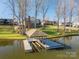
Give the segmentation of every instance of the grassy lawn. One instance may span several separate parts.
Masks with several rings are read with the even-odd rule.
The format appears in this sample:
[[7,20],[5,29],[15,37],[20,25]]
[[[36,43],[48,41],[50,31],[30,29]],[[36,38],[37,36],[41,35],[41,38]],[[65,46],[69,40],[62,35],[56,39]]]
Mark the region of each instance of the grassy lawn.
[[59,32],[58,34],[56,27],[54,26],[45,26],[47,27],[43,27],[39,29],[41,30],[49,35],[54,35],[55,36],[60,34]]
[[[58,33],[57,30],[57,26],[53,26],[49,25],[50,26],[46,26],[39,29],[41,30],[49,35],[49,37],[62,36],[64,35],[63,32],[64,34],[63,27],[60,27],[60,31]],[[67,28],[66,31],[65,35],[67,35],[78,34],[79,32],[79,30],[75,30],[71,29],[69,33],[69,30]]]
[[[21,34],[16,34],[13,30],[12,26],[1,25],[0,28],[0,41],[2,39],[7,40],[5,39],[14,40],[21,40],[26,39],[26,36],[20,35]],[[63,27],[60,28],[60,32],[57,32],[57,28],[58,27],[54,26],[48,25],[50,26],[47,26],[39,28],[39,29],[48,34],[48,37],[53,37],[65,35],[63,33],[63,28],[62,30]],[[73,30],[72,28],[71,32],[68,32],[67,30],[66,35],[68,35],[78,33],[79,33],[79,30]]]
[[0,41],[2,39],[7,40],[5,39],[17,40],[21,40],[27,38],[25,36],[18,34],[17,34],[13,31],[12,26],[1,25],[0,28]]

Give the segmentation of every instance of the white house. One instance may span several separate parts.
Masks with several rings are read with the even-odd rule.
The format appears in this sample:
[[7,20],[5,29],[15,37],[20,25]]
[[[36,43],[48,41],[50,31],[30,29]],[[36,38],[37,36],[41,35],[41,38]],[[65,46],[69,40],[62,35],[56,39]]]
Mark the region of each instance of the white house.
[[79,22],[74,22],[73,25],[73,27],[77,27],[78,29],[79,25]]
[[73,23],[73,27],[79,27],[79,20],[77,16],[75,18],[74,16]]

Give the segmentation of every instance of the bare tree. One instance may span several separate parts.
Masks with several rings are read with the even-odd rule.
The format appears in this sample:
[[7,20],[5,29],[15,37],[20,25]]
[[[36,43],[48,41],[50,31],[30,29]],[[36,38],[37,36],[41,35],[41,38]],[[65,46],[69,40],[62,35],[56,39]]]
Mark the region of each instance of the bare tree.
[[42,15],[42,19],[43,21],[49,8],[49,0],[42,0],[41,2],[40,11]]
[[13,27],[13,31],[14,29],[14,22],[16,14],[15,5],[15,0],[8,0],[9,2],[9,6],[12,13],[13,19],[12,18]]
[[59,25],[60,19],[62,15],[62,1],[61,0],[57,0],[57,6],[56,10],[57,20],[57,25],[58,27],[57,32],[59,32]]
[[64,0],[63,1],[63,13],[64,25],[64,35],[66,31],[66,24],[67,12],[66,13],[67,9],[66,2],[68,1]]
[[22,27],[21,34],[25,34],[26,30],[26,4],[27,0],[18,0],[19,8],[19,13],[21,24],[21,29]]
[[78,7],[79,3],[79,0],[76,1],[78,1],[77,4],[77,13],[78,19],[77,17],[79,23],[79,5]]
[[36,28],[36,23],[39,10],[39,8],[41,4],[42,0],[35,0],[35,19],[34,28]]
[[19,22],[21,29],[20,28],[21,32],[20,30],[21,34],[25,34],[26,30],[26,24],[27,20],[26,22],[27,18],[26,20],[27,14],[27,12],[28,8],[27,8],[29,5],[28,1],[31,1],[29,0],[9,0],[10,5],[9,5],[13,14],[13,19],[14,21],[15,17],[19,20]]
[[[32,26],[30,24],[32,24],[30,23],[31,21],[30,21],[30,13],[33,11],[33,0],[27,0],[27,2],[26,2],[26,25],[28,29]],[[29,23],[30,23],[30,24]]]
[[70,17],[69,21],[70,23],[70,27],[72,27],[72,20],[74,9],[74,0],[70,0]]
[[27,0],[26,5],[26,12],[27,16],[29,16],[31,11],[33,10],[33,0]]

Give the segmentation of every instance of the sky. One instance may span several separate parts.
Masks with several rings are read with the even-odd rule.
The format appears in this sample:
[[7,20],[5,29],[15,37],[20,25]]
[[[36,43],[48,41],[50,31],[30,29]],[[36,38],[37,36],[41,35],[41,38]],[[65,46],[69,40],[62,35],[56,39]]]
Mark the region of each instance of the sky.
[[10,9],[9,9],[7,4],[7,0],[0,0],[0,18],[11,18],[11,14]]
[[[6,0],[0,0],[0,18],[12,18],[11,12],[9,7],[8,6],[8,1]],[[55,20],[57,18],[56,15],[56,1],[58,0],[51,0],[50,6],[46,15],[46,17],[50,20]],[[40,16],[39,17],[40,19]]]
[[[8,1],[6,0],[0,0],[0,18],[11,18],[12,17],[10,9],[8,6],[7,2],[8,4]],[[46,17],[51,20],[55,18],[56,16],[55,17],[55,12],[56,0],[51,0],[52,4],[51,2],[50,5],[53,5],[49,7]]]

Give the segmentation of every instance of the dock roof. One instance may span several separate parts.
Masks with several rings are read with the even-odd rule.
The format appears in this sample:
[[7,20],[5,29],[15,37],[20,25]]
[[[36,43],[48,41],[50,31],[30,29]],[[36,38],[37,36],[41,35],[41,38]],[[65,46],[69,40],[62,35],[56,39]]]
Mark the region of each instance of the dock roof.
[[47,37],[47,34],[37,29],[31,29],[25,33],[28,35],[26,36],[31,37]]

